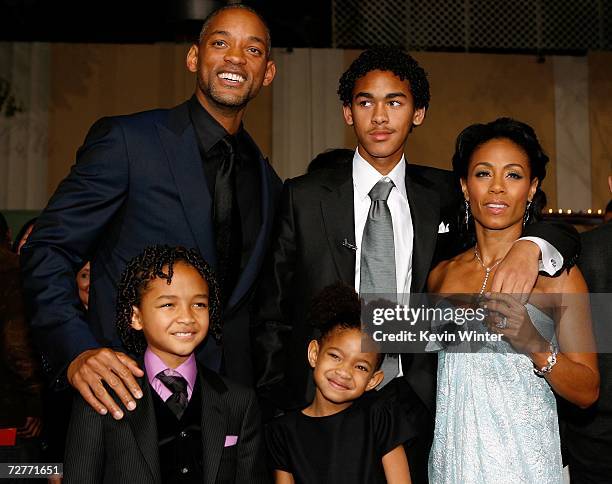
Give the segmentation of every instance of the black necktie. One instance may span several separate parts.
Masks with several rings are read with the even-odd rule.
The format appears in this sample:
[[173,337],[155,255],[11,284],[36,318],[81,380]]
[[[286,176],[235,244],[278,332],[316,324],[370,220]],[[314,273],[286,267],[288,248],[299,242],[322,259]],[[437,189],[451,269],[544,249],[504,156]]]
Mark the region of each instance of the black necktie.
[[163,371],[156,375],[156,376],[167,388],[173,392],[171,396],[166,400],[166,404],[179,420],[182,416],[188,404],[187,381],[182,376],[166,375]]
[[217,256],[217,277],[220,285],[222,302],[225,306],[237,281],[240,267],[241,251],[241,235],[240,216],[236,196],[236,185],[235,181],[236,163],[234,140],[230,135],[222,139],[225,149],[225,155],[219,166],[216,174],[214,204],[214,216]]

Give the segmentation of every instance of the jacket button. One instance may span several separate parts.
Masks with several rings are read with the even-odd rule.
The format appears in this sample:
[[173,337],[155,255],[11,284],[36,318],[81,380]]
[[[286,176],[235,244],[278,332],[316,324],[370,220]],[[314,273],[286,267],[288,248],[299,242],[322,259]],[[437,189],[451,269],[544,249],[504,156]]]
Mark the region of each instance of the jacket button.
[[183,474],[187,474],[189,471],[190,470],[186,467],[183,467],[180,472]]

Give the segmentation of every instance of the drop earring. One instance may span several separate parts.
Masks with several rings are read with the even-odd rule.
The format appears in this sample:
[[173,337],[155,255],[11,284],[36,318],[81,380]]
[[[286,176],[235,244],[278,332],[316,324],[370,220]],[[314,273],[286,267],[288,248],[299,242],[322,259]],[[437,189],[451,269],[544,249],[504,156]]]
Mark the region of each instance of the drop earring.
[[469,220],[470,208],[470,204],[468,200],[464,200],[465,208],[465,214],[464,221],[466,226],[466,230],[469,226]]
[[528,223],[529,219],[529,212],[532,202],[533,201],[529,200],[526,207],[523,219],[523,228]]

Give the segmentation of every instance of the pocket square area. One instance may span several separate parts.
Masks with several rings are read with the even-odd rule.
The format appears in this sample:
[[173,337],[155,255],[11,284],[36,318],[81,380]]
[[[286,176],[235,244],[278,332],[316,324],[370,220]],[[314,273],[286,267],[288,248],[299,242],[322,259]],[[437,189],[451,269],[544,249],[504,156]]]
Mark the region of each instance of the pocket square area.
[[438,233],[445,233],[449,232],[449,226],[448,222],[446,225],[444,222],[440,222],[438,229]]
[[236,445],[238,440],[238,436],[236,435],[227,435],[226,434],[224,447],[228,447]]

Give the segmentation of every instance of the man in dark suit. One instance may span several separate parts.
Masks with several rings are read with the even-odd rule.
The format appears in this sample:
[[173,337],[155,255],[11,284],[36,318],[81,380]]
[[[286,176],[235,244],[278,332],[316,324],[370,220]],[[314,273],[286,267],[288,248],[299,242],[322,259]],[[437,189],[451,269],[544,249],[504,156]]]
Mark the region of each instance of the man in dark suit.
[[[591,303],[593,328],[599,353],[598,357],[600,376],[600,389],[598,401],[588,409],[582,410],[561,402],[560,409],[561,421],[565,424],[562,435],[567,451],[571,482],[579,484],[611,482],[612,476],[612,464],[608,456],[612,454],[612,304],[609,299],[612,288],[612,221],[605,222],[596,228],[581,234],[581,253],[577,263],[583,275],[591,294]],[[612,174],[607,180],[612,193]]]
[[[117,281],[128,260],[152,243],[195,247],[216,270],[221,281],[225,323],[223,348],[209,340],[197,354],[200,361],[236,380],[250,385],[252,373],[249,346],[248,310],[264,254],[267,249],[276,201],[282,183],[241,125],[247,103],[275,78],[275,65],[271,59],[269,30],[259,15],[243,5],[231,5],[214,12],[204,23],[198,44],[192,45],[187,56],[187,68],[197,76],[194,97],[174,108],[103,119],[92,125],[69,176],[59,186],[39,220],[23,252],[25,287],[32,309],[32,322],[49,374],[60,383],[62,373],[95,410],[121,418],[124,413],[102,384],[108,384],[128,409],[133,409],[142,392],[134,376],[142,376],[142,370],[124,354],[114,324]],[[91,260],[91,281],[88,318],[81,311],[74,276],[86,260]]]
[[[451,172],[407,164],[403,152],[409,133],[423,122],[429,101],[429,87],[425,72],[409,55],[399,49],[381,48],[363,52],[341,77],[339,90],[345,120],[355,131],[359,144],[351,160],[328,169],[322,169],[286,182],[270,256],[261,285],[260,310],[254,330],[254,354],[257,358],[258,386],[264,405],[283,408],[303,406],[312,399],[313,386],[306,360],[306,345],[313,335],[308,320],[310,301],[321,289],[338,280],[363,290],[364,276],[371,282],[372,276],[367,271],[394,261],[390,270],[391,291],[400,294],[424,292],[429,271],[436,259],[452,255],[457,249],[457,226],[455,214],[463,199]],[[404,354],[394,370],[397,377],[383,390],[396,397],[420,434],[407,450],[413,482],[427,482],[426,470],[435,409],[435,358],[429,355]],[[529,293],[537,277],[540,247],[527,240],[517,242],[497,271],[491,290],[524,294]],[[362,252],[377,194],[372,195],[380,184],[390,184],[385,200],[392,223],[392,249],[367,261]],[[568,262],[576,252],[575,234],[540,225],[530,230],[529,234],[553,240]],[[561,269],[563,262],[557,253],[551,263]],[[551,257],[543,256],[543,262],[550,262]]]

